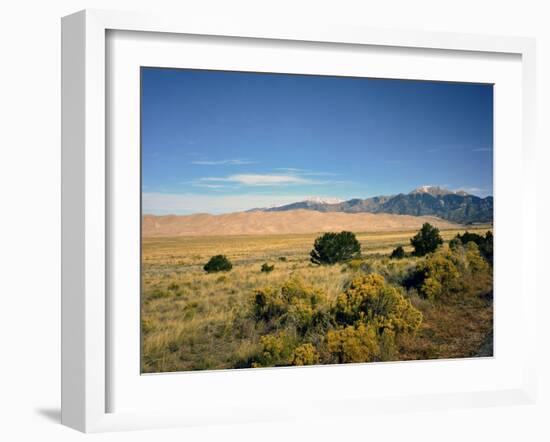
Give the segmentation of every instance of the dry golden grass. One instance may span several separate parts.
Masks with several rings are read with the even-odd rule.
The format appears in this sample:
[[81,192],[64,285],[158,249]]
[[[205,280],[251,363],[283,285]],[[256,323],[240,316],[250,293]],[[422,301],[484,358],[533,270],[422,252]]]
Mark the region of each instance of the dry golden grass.
[[[155,372],[230,368],[235,366],[235,361],[255,352],[259,338],[252,325],[238,330],[234,329],[234,319],[248,310],[249,300],[255,289],[280,286],[291,277],[299,277],[308,285],[324,290],[332,300],[339,294],[352,275],[347,265],[317,266],[309,263],[309,253],[317,234],[294,234],[290,235],[253,235],[153,238],[143,238],[142,247],[142,371]],[[444,310],[435,310],[430,306],[422,306],[425,319],[417,339],[404,344],[399,359],[410,359],[469,356],[475,353],[491,326],[492,306],[478,305],[477,301],[466,305],[450,305]],[[399,232],[357,233],[364,255],[372,254],[374,264],[379,260],[387,260],[380,254],[389,254],[398,244],[410,251],[409,240],[417,231],[409,230]],[[201,268],[214,254],[225,254],[234,265],[230,272],[208,274]],[[443,238],[448,240],[465,229],[441,230]],[[413,258],[387,264],[403,268],[414,262]],[[259,271],[263,262],[275,265],[274,271],[267,273]],[[471,232],[486,232],[487,225],[467,229]],[[463,339],[466,334],[472,338]]]
[[453,298],[449,297],[435,306],[430,305],[419,300],[413,303],[423,312],[423,322],[415,337],[405,337],[402,342],[399,354],[401,360],[437,359],[482,356],[492,356],[481,348],[487,339],[492,334],[493,324],[493,309],[492,302],[476,295],[467,294],[460,298]]

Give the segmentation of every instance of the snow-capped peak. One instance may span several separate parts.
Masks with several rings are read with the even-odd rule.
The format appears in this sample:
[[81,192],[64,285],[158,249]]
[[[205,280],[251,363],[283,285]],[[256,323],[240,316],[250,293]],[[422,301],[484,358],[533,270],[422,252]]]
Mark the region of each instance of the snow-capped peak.
[[438,186],[426,185],[417,188],[410,192],[410,194],[429,194],[433,196],[441,196],[445,195],[454,194],[464,196],[468,195],[468,193],[462,190],[454,191]]
[[345,201],[342,199],[330,197],[325,198],[317,196],[310,196],[312,197],[307,197],[305,201],[308,202],[320,204],[335,204]]

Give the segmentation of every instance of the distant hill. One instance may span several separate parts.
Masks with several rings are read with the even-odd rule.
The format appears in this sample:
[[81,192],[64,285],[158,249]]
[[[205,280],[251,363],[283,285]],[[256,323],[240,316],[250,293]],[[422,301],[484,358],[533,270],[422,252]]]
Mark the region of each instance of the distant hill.
[[452,191],[436,186],[422,186],[408,193],[389,196],[380,196],[364,199],[355,199],[334,203],[315,200],[309,200],[297,202],[282,206],[258,209],[252,211],[277,212],[300,209],[313,210],[321,212],[370,213],[381,213],[420,216],[435,216],[450,221],[463,224],[478,223],[487,223],[493,221],[493,196],[482,198],[463,191]]
[[388,214],[332,212],[326,213],[314,210],[299,209],[282,211],[250,211],[218,215],[200,214],[178,216],[174,215],[160,216],[144,215],[142,219],[142,233],[144,237],[187,236],[265,234],[293,234],[348,230],[356,232],[370,232],[416,230],[426,221],[440,228],[454,228],[458,225],[430,216],[415,216]]

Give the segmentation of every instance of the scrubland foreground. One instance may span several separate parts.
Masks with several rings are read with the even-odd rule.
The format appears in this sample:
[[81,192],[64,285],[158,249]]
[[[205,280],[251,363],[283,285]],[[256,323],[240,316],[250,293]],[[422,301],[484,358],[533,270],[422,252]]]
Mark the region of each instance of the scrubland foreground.
[[[434,252],[421,257],[412,256],[409,240],[416,231],[356,234],[361,246],[361,256],[347,262],[328,266],[311,264],[309,255],[317,234],[248,236],[144,238],[142,245],[142,373],[298,365],[492,356],[493,304],[492,260],[473,242],[449,241],[466,229],[440,231],[445,242]],[[202,268],[211,256],[224,254],[232,263],[231,271],[207,274]],[[391,250],[401,245],[407,253],[400,259],[390,259]],[[482,236],[492,229],[487,225],[467,229]]]

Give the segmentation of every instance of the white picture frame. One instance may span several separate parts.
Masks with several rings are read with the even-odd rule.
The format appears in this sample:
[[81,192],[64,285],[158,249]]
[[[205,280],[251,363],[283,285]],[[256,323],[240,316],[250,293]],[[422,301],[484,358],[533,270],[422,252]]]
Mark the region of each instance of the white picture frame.
[[[534,335],[535,331],[536,293],[534,270],[528,267],[528,256],[535,256],[535,201],[534,169],[535,45],[534,39],[409,31],[394,31],[311,24],[299,26],[241,21],[222,23],[189,17],[170,17],[109,11],[87,10],[62,18],[62,348],[62,423],[84,432],[194,425],[224,422],[239,422],[345,414],[365,414],[377,410],[392,412],[400,410],[484,406],[514,403],[531,403],[535,397]],[[113,357],[107,337],[112,319],[107,295],[109,246],[113,232],[107,228],[111,201],[109,192],[106,120],[108,115],[106,74],[107,52],[106,37],[108,31],[136,31],[166,34],[231,37],[291,42],[329,43],[376,46],[380,48],[411,48],[476,53],[480,58],[487,54],[511,54],[521,57],[521,121],[516,122],[521,128],[522,187],[521,191],[521,245],[517,247],[521,256],[521,315],[517,316],[525,344],[521,353],[522,374],[520,383],[510,381],[510,386],[485,390],[479,387],[458,393],[437,391],[422,395],[391,395],[374,398],[366,396],[331,398],[313,401],[308,408],[298,404],[291,408],[275,404],[271,407],[241,404],[225,414],[198,408],[196,413],[161,410],[109,412],[108,396],[111,388],[109,372]],[[263,370],[254,377],[265,380],[275,371]],[[223,382],[224,372],[218,372],[216,382]],[[504,174],[512,172],[496,168],[495,173]],[[321,367],[309,367],[304,370],[328,370]],[[251,373],[240,373],[251,378]]]

